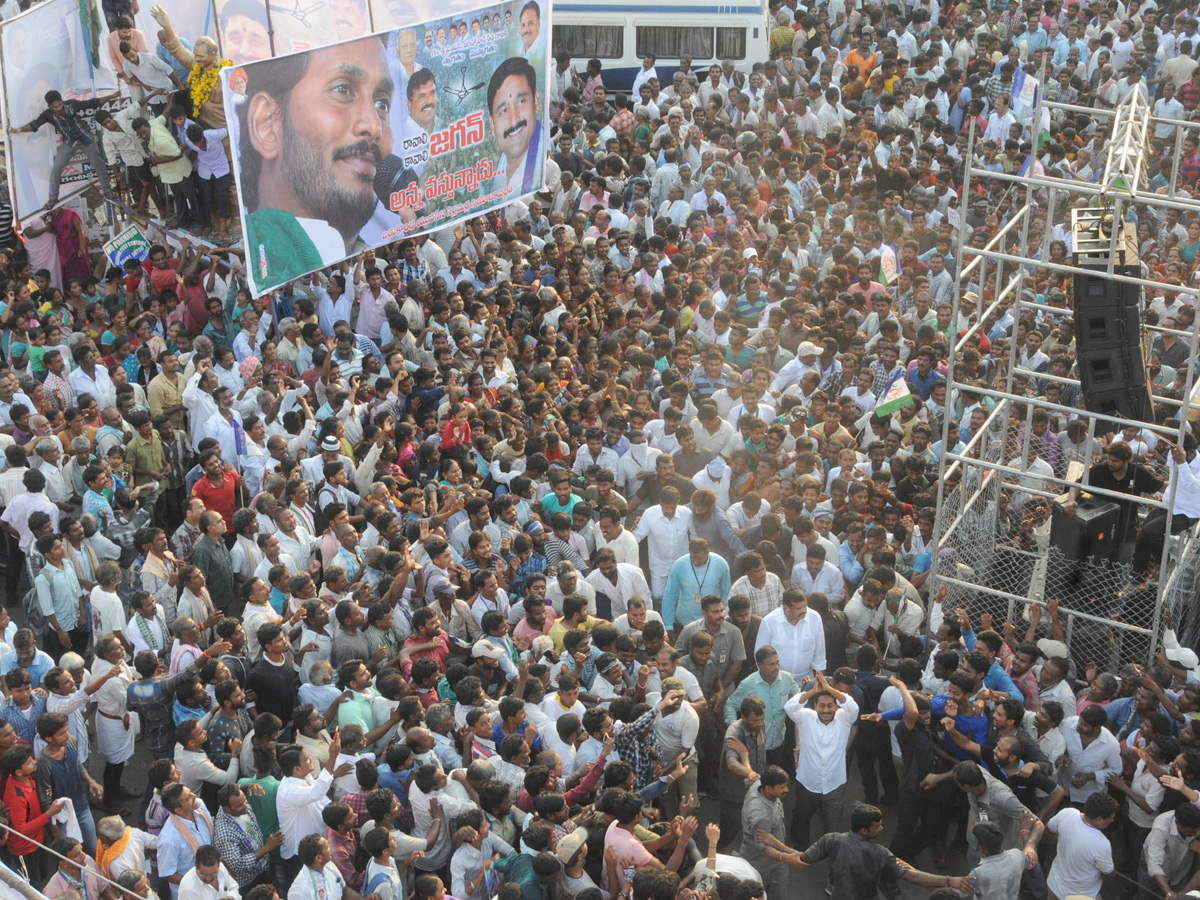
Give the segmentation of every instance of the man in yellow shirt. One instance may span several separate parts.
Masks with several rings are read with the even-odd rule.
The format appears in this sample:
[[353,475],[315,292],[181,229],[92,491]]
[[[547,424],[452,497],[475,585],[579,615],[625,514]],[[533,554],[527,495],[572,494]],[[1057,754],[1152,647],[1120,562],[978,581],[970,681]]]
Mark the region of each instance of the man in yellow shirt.
[[579,595],[570,595],[564,598],[562,614],[555,622],[548,633],[549,637],[553,640],[555,652],[559,654],[564,653],[564,636],[568,631],[580,630],[589,632],[603,621],[588,614],[587,600]]

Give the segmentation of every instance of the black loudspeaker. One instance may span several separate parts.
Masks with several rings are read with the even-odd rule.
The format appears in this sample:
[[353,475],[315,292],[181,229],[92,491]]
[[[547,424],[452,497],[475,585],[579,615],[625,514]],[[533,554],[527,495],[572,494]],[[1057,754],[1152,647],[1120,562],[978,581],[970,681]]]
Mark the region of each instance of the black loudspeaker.
[[[1104,274],[1081,270],[1074,277],[1074,314],[1078,370],[1085,407],[1091,412],[1138,421],[1152,421],[1153,409],[1141,346],[1141,331],[1138,304],[1139,286],[1107,280]],[[1118,273],[1125,274],[1125,269],[1117,268]]]
[[1058,548],[1068,560],[1080,560],[1108,556],[1115,548],[1116,535],[1115,531],[1119,524],[1120,509],[1115,502],[1096,497],[1082,497],[1077,501],[1074,515],[1067,514],[1061,500],[1053,503],[1050,541],[1051,545]]
[[1115,557],[1120,548],[1120,537],[1116,532],[1120,525],[1120,509],[1116,503],[1099,497],[1081,497],[1077,502],[1074,515],[1067,514],[1061,500],[1053,502],[1050,545],[1061,553],[1065,559],[1052,558],[1045,579],[1045,597],[1057,597],[1065,608],[1085,611],[1098,615],[1106,615],[1120,604],[1109,583],[1111,572],[1104,562]]

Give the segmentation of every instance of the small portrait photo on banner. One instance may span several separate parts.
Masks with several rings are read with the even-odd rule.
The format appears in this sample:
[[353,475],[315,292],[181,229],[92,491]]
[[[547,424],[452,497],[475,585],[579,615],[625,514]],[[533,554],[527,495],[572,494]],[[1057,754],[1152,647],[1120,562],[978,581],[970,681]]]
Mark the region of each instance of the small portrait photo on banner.
[[543,189],[547,120],[547,30],[538,0],[484,6],[292,54],[231,67],[223,73],[223,90],[245,239],[247,271],[256,294],[389,241],[444,227]]

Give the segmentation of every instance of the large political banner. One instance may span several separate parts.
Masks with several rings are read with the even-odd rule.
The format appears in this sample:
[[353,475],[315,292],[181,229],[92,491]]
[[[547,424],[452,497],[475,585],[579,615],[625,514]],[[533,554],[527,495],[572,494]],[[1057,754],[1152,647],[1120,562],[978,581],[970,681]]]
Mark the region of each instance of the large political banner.
[[247,273],[256,294],[389,241],[448,226],[542,189],[548,130],[547,98],[549,10],[538,0],[515,0],[483,6],[325,47],[223,70],[223,90],[241,206]]
[[[420,22],[439,17],[456,16],[478,7],[478,0],[370,0],[370,9],[375,31],[385,31],[402,28],[413,22]],[[510,21],[505,24],[503,13],[501,19],[501,26],[513,28],[510,11]],[[486,30],[491,31],[490,21]],[[481,21],[481,31],[485,28]],[[543,8],[543,16],[547,12]]]
[[361,37],[373,31],[367,0],[272,0],[268,7],[268,0],[215,0],[221,49],[224,55],[237,65],[322,47],[334,42]]
[[[3,67],[5,125],[10,129],[29,124],[47,109],[45,95],[52,90],[58,91],[82,119],[84,127],[96,133],[91,116],[116,98],[117,82],[112,72],[99,64],[101,60],[99,18],[95,16],[96,0],[82,0],[91,26],[85,29],[81,15],[81,0],[47,0],[0,25],[0,63]],[[19,221],[37,212],[47,204],[55,157],[61,141],[57,130],[48,122],[32,133],[8,134],[6,161],[15,214]],[[64,200],[85,188],[88,170],[81,151],[70,158],[62,168],[59,199]]]

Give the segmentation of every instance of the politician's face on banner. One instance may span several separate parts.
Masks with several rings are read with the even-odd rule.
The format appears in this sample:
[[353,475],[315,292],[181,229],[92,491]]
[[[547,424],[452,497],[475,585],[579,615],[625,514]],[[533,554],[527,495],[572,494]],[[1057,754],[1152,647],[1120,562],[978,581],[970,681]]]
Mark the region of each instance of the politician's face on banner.
[[[376,36],[317,50],[298,58],[307,62],[298,78],[285,70],[267,78],[256,77],[263,90],[251,83],[246,120],[249,155],[259,158],[257,207],[287,210],[300,219],[322,220],[334,227],[350,245],[371,216],[377,200],[372,184],[379,164],[394,148],[388,120],[395,88],[386,61],[384,42]],[[274,62],[296,68],[296,57],[258,64],[270,68]]]
[[417,41],[415,33],[410,30],[406,30],[399,33],[397,37],[397,54],[400,61],[406,68],[412,67],[416,63],[417,47]]
[[367,33],[371,30],[368,15],[366,0],[333,0],[332,5],[335,29],[340,40],[348,39]]
[[267,30],[262,23],[251,17],[240,15],[231,16],[224,32],[225,51],[235,66],[271,57],[270,37]]
[[520,34],[524,50],[528,51],[540,35],[540,9],[536,3],[529,3],[523,8],[520,15]]
[[429,134],[435,130],[436,120],[439,101],[437,85],[432,72],[424,68],[409,81],[407,102],[410,118]]
[[260,0],[229,0],[217,7],[223,53],[236,66],[273,57],[265,4]]
[[[377,13],[388,3],[421,7],[436,4],[441,15],[397,25],[387,32],[229,68],[222,75],[224,102],[232,126],[233,164],[246,243],[248,276],[256,295],[375,246],[468,220],[543,187],[548,67],[538,0],[508,0],[481,7],[476,0],[369,0]],[[331,18],[348,25],[361,0],[329,0]],[[255,0],[217,0],[222,10]],[[507,14],[511,30],[495,28]],[[455,12],[453,7],[473,6],[469,12]]]
[[488,99],[490,122],[494,137],[503,157],[512,165],[523,158],[533,138],[540,115],[535,71],[523,58],[515,57],[507,60],[498,67],[489,84]]

